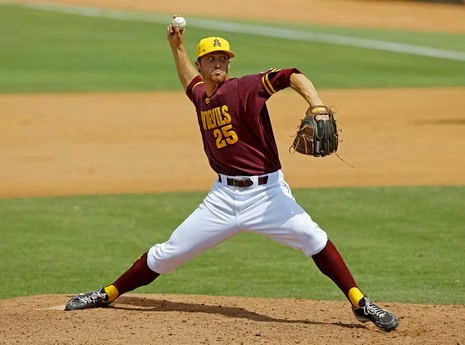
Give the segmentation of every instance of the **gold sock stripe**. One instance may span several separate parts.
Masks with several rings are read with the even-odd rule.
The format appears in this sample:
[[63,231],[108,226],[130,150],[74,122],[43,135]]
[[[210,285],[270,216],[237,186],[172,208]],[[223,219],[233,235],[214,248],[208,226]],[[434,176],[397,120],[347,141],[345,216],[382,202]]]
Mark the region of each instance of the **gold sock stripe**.
[[359,302],[364,296],[364,294],[356,287],[354,287],[349,290],[348,295],[350,301],[354,308],[359,308]]
[[109,301],[110,303],[112,302],[119,296],[119,292],[117,288],[113,285],[110,285],[105,287],[104,286],[104,290],[109,297]]

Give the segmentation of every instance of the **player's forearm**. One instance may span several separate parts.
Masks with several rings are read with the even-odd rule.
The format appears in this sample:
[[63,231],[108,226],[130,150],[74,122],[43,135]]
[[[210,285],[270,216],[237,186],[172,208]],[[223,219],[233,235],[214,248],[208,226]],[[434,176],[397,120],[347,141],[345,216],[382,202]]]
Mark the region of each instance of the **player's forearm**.
[[190,60],[188,55],[183,45],[179,46],[172,49],[173,56],[177,70],[178,76],[181,83],[184,89],[187,89],[187,87],[194,77],[198,75],[198,72]]
[[322,105],[324,104],[320,98],[313,84],[305,75],[298,73],[293,73],[290,78],[290,87],[302,96],[310,106]]

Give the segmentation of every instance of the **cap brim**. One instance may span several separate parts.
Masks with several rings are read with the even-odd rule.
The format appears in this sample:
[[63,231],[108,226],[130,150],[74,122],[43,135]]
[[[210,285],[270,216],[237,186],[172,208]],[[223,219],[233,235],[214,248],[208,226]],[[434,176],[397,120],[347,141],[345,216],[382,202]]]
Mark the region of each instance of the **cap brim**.
[[196,57],[198,58],[202,57],[208,54],[213,53],[221,52],[225,53],[231,58],[235,57],[235,55],[232,51],[228,51],[219,49],[215,50],[212,50],[199,55]]

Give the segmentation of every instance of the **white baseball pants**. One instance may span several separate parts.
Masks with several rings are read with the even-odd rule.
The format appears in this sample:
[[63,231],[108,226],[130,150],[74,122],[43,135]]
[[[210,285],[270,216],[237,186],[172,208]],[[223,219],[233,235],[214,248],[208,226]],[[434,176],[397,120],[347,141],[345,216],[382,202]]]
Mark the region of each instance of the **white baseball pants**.
[[239,232],[249,231],[265,235],[276,241],[301,251],[307,256],[311,256],[320,252],[325,247],[327,240],[327,234],[313,221],[309,215],[295,200],[288,185],[284,180],[282,172],[277,171],[268,175],[267,184],[258,185],[259,176],[246,176],[255,183],[249,187],[236,187],[227,185],[227,178],[240,179],[240,177],[220,175],[220,181],[215,182],[212,188],[198,208],[174,231],[168,241],[160,244],[156,244],[149,250],[147,262],[150,269],[160,274],[166,273],[175,269],[196,255],[209,249]]

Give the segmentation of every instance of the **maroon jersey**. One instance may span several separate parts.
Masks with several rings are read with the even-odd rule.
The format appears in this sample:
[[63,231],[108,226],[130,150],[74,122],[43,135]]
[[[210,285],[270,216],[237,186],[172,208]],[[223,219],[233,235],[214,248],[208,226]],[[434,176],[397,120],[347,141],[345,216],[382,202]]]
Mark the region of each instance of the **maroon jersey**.
[[186,91],[187,95],[195,105],[196,109],[205,152],[212,168],[215,172],[227,175],[238,176],[263,175],[280,169],[281,165],[275,140],[267,108],[265,102],[271,95],[280,90],[289,87],[291,73],[301,73],[296,69],[273,69],[262,73],[236,78],[227,79],[216,91],[211,97],[207,97],[204,84],[200,76],[195,77],[189,85]]

